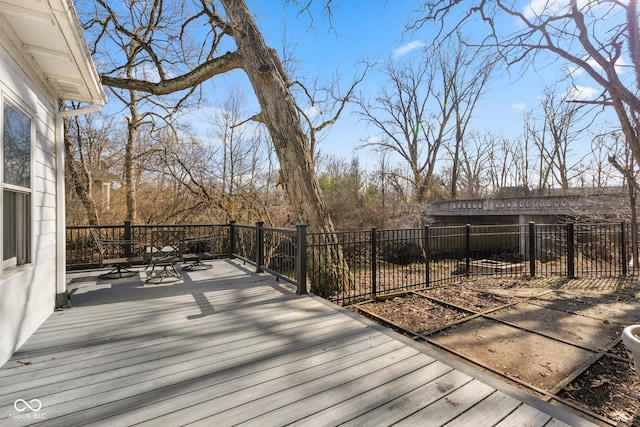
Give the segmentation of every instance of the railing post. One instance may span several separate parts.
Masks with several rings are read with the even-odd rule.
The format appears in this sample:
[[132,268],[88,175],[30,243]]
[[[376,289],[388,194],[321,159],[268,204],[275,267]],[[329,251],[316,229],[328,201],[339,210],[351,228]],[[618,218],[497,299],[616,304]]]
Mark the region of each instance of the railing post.
[[575,255],[574,232],[574,223],[567,223],[567,263],[568,277],[572,279],[575,278]]
[[307,224],[296,224],[296,268],[297,294],[307,294]]
[[125,241],[124,248],[124,257],[126,258],[130,258],[131,256],[131,242],[132,238],[131,225],[131,220],[127,219],[124,222],[124,235],[123,237]]
[[370,240],[371,244],[371,284],[372,298],[376,299],[377,289],[377,234],[376,227],[372,227],[371,232]]
[[264,229],[263,231],[264,222],[259,220],[256,224],[256,273],[263,273],[262,267],[264,263]]
[[230,259],[233,259],[235,255],[236,247],[236,232],[235,227],[236,221],[232,220],[229,224],[229,230],[230,252]]
[[536,277],[536,245],[535,226],[535,222],[529,222],[528,232],[529,242],[529,263],[530,277]]
[[430,286],[430,250],[429,233],[430,229],[428,224],[423,227],[423,247],[425,262],[425,280],[426,286]]
[[621,252],[620,250],[622,261],[622,275],[626,277],[628,273],[627,266],[627,261],[626,238],[626,230],[625,223],[623,220],[620,224],[620,238]]
[[470,240],[471,234],[470,230],[471,228],[470,224],[466,224],[465,229],[465,274],[467,278],[470,277]]

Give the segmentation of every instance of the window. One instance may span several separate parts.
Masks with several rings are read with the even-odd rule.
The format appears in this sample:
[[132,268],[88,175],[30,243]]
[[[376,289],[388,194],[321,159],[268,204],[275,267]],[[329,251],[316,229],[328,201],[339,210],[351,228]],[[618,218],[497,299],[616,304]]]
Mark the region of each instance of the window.
[[31,125],[31,119],[17,108],[5,102],[3,106],[2,137],[2,181],[3,245],[2,249],[3,259],[3,269],[25,264],[30,262],[31,246]]

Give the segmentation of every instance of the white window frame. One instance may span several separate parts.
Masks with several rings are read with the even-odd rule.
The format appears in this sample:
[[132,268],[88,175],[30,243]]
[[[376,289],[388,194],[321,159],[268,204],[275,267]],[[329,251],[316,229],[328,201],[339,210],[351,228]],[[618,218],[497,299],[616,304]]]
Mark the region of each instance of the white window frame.
[[[18,265],[16,256],[6,260],[4,258],[4,244],[0,246],[0,258],[2,261],[2,268],[0,271],[0,277],[9,272],[32,264],[34,252],[33,242],[34,208],[34,191],[35,173],[34,169],[35,163],[34,159],[35,151],[35,115],[27,110],[26,108],[4,93],[0,90],[0,135],[1,143],[4,144],[4,116],[6,106],[8,105],[20,112],[29,119],[30,123],[29,147],[30,151],[29,160],[29,188],[6,183],[4,181],[4,145],[0,149],[0,191],[0,212],[4,212],[4,190],[8,190],[25,194],[29,194],[29,223],[25,224],[28,229],[28,235],[25,239],[29,248],[27,253],[28,259],[24,264]],[[4,243],[4,216],[2,216],[3,220],[3,225],[0,229],[0,236]]]

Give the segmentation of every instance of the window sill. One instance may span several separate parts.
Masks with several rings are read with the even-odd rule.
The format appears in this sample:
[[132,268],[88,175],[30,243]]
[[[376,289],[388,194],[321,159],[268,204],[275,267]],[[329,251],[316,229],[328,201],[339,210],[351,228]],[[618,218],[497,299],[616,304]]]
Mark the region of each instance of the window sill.
[[33,265],[30,263],[26,263],[28,264],[16,265],[3,269],[0,275],[0,280],[8,279],[13,276],[32,269]]

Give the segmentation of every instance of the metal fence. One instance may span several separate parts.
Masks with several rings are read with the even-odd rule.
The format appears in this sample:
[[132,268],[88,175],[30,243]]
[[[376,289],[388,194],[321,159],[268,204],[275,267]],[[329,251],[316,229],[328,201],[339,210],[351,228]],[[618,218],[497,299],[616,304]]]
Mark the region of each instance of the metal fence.
[[151,243],[151,235],[152,231],[164,229],[184,229],[187,240],[209,236],[216,236],[215,243],[216,248],[211,248],[211,253],[216,257],[227,257],[231,255],[230,247],[229,224],[188,224],[158,225],[135,225],[126,220],[122,225],[66,226],[66,266],[68,270],[74,270],[99,267],[101,258],[99,250],[90,233],[90,229],[94,228],[101,239],[127,241],[132,243],[121,245],[109,245],[106,249],[105,258],[115,258],[124,257],[131,258],[134,263],[144,263],[144,256],[145,246]]
[[[267,228],[260,222],[254,225],[231,224],[169,225],[149,225],[95,226],[102,238],[146,242],[154,229],[183,227],[187,239],[217,233],[214,257],[237,257],[255,266],[257,272],[266,271],[297,285],[299,294],[309,290],[335,302],[346,305],[383,294],[411,290],[458,280],[462,277],[483,275],[502,276],[617,277],[634,273],[631,228],[626,223],[608,224],[543,224],[431,227],[395,230],[371,230],[328,233],[307,233],[305,225],[298,225],[296,229]],[[98,250],[91,238],[88,226],[67,227],[67,269],[74,269],[98,266],[100,261]],[[108,254],[113,257],[142,255],[143,243],[114,248],[122,253]]]
[[256,272],[266,271],[282,279],[295,284],[301,284],[299,292],[303,293],[306,289],[301,285],[307,283],[303,275],[305,271],[304,265],[300,263],[305,257],[299,255],[306,252],[306,241],[303,237],[306,233],[306,226],[302,225],[298,226],[297,230],[265,227],[263,222],[258,222],[255,226],[245,225],[229,224],[232,245],[230,252],[234,258],[239,258],[256,266]]

